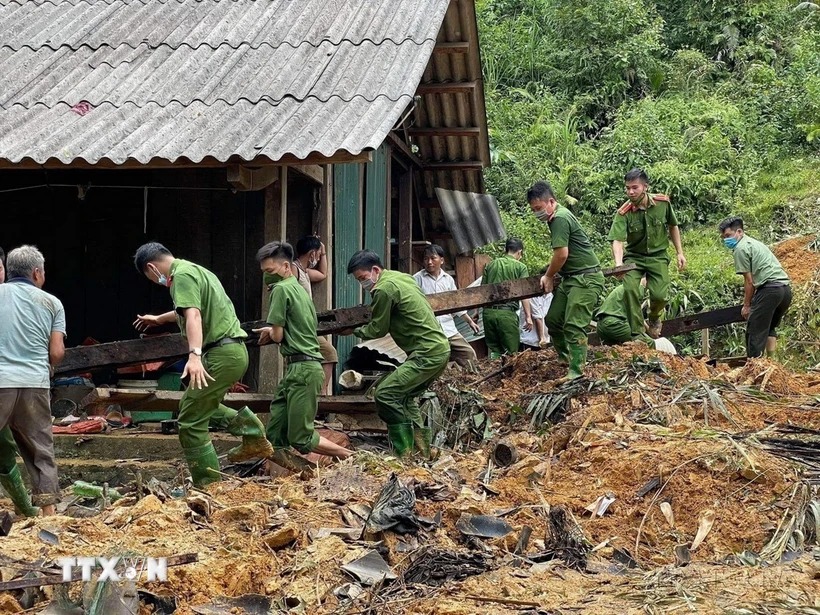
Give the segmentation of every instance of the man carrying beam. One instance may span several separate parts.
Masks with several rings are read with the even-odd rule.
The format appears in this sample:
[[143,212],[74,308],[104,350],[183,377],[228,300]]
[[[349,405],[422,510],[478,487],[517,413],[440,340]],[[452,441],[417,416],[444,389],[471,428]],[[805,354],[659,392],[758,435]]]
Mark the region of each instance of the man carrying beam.
[[772,356],[776,348],[776,330],[792,302],[792,293],[790,279],[776,257],[765,244],[745,234],[741,217],[728,217],[720,223],[719,230],[725,246],[733,251],[735,271],[744,278],[744,299],[741,315],[748,322],[746,340],[748,358],[759,357],[765,353]]
[[275,241],[265,245],[257,252],[256,260],[273,285],[267,322],[269,326],[253,330],[260,335],[259,344],[277,343],[287,366],[283,379],[279,382],[270,406],[270,417],[267,427],[267,438],[276,450],[284,450],[291,446],[303,454],[315,453],[343,459],[351,455],[351,451],[320,436],[313,426],[318,406],[318,399],[324,380],[320,347],[316,333],[318,324],[315,308],[309,295],[296,279],[293,248],[289,243]]
[[576,379],[582,376],[587,357],[588,344],[587,329],[604,288],[604,278],[599,261],[585,232],[571,212],[558,204],[550,184],[542,181],[534,184],[527,192],[527,199],[534,214],[541,221],[549,225],[553,251],[553,256],[541,281],[544,293],[553,292],[555,274],[561,274],[561,283],[554,292],[553,299],[546,317],[546,324],[559,359],[569,364],[567,380]]
[[430,457],[431,431],[426,425],[416,398],[445,370],[450,353],[449,343],[426,298],[411,275],[384,269],[380,257],[371,250],[360,250],[353,255],[348,264],[348,271],[372,297],[372,317],[370,322],[349,332],[364,340],[381,338],[390,333],[396,343],[407,355],[407,360],[394,371],[389,373],[375,387],[375,401],[379,416],[387,425],[389,438],[396,454],[401,457],[416,448],[425,459]]
[[217,414],[228,421],[227,432],[243,438],[242,444],[229,452],[228,459],[233,462],[270,456],[274,451],[265,437],[264,425],[247,406],[238,412],[225,406],[221,403],[230,387],[242,378],[248,366],[248,354],[244,342],[247,335],[241,328],[233,304],[215,275],[203,267],[182,259],[176,259],[163,244],[152,242],[141,246],[133,257],[137,270],[151,281],[170,290],[175,310],[161,315],[139,315],[133,325],[140,331],[176,321],[183,336],[188,342],[188,358],[182,377],[190,377],[190,383],[180,401],[178,421],[180,442],[195,486],[200,487],[219,480],[219,462],[208,431],[209,421]]
[[[667,253],[670,237],[676,251],[678,268],[683,270],[686,266],[677,219],[668,196],[661,194],[648,194],[648,175],[641,169],[636,168],[629,171],[625,176],[625,188],[628,198],[615,215],[608,237],[611,242],[615,266],[633,263],[639,268],[626,274],[623,283],[625,287],[624,300],[629,318],[632,338],[637,340],[645,332],[654,339],[661,335],[662,318],[666,305],[669,286],[669,257]],[[648,322],[644,323],[641,306],[644,293],[639,281],[645,276],[650,300]]]
[[[518,352],[520,343],[519,320],[517,313],[519,306],[518,300],[486,306],[483,311],[485,339],[491,358],[497,358],[504,354],[511,354]],[[522,241],[516,238],[508,238],[505,244],[505,254],[495,259],[486,265],[482,277],[482,285],[494,284],[511,280],[527,278],[529,274],[526,266],[520,262],[525,248]],[[522,328],[527,332],[533,328],[530,299],[523,299],[520,303],[524,315]]]

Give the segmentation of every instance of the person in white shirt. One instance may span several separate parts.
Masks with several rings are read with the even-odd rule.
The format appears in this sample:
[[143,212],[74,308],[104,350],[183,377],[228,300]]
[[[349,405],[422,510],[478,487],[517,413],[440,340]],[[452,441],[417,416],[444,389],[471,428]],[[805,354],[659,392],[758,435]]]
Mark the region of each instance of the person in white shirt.
[[520,333],[520,338],[522,350],[527,349],[539,350],[544,347],[549,343],[549,337],[544,319],[551,304],[552,298],[552,293],[530,298],[533,327],[528,330],[525,327],[526,322],[523,310],[519,309]]
[[[441,246],[434,244],[426,247],[423,257],[425,269],[418,271],[413,277],[425,295],[458,290],[452,276],[443,270],[445,254]],[[476,333],[480,328],[464,310],[453,314],[440,315],[436,317],[449,341],[451,353],[450,360],[462,367],[472,370],[477,357],[473,348],[458,331],[454,319],[454,315],[462,318]]]

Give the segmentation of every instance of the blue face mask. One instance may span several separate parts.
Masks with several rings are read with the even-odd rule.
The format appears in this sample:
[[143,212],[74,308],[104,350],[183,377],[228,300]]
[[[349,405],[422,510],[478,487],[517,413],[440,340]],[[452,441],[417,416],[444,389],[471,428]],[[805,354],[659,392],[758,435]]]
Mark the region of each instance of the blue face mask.
[[730,238],[724,238],[723,241],[726,247],[730,249],[730,250],[734,250],[739,241],[737,238],[733,237],[728,237]]
[[167,278],[164,274],[160,274],[158,278],[158,284],[163,286],[167,286]]

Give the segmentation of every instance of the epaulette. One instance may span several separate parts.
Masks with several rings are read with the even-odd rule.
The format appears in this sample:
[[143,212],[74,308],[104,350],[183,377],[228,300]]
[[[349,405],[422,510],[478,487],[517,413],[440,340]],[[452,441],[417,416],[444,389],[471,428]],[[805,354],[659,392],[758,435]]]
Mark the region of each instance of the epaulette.
[[654,194],[650,196],[652,200],[668,202],[670,202],[670,198],[668,195],[662,194]]
[[627,201],[618,209],[617,213],[622,216],[627,214],[634,210],[634,207],[631,201]]

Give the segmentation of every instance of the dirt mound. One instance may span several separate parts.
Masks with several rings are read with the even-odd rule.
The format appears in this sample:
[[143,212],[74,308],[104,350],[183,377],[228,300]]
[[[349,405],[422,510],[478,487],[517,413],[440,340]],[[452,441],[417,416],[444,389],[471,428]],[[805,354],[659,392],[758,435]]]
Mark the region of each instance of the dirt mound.
[[814,234],[784,241],[774,246],[773,251],[791,279],[796,284],[805,284],[816,278],[820,269],[820,251],[809,249],[809,245],[815,240]]
[[[809,562],[751,569],[736,566],[738,562],[776,562],[786,548],[797,551],[814,539],[810,489],[801,481],[808,469],[793,460],[790,445],[807,450],[801,440],[810,429],[820,429],[820,403],[806,391],[807,378],[766,360],[751,361],[743,369],[714,368],[698,360],[659,354],[643,345],[593,350],[587,380],[557,385],[555,379],[565,373],[552,351],[522,353],[502,362],[488,362],[477,377],[451,372],[438,383],[445,420],[474,431],[429,465],[366,453],[318,471],[313,478],[227,480],[184,498],[125,498],[95,518],[57,517],[17,522],[8,538],[0,540],[0,556],[28,562],[71,556],[135,553],[151,557],[198,553],[197,563],[169,568],[169,583],[142,584],[156,593],[175,595],[182,615],[218,596],[261,594],[309,613],[377,612],[388,613],[514,613],[524,608],[602,613],[685,608],[696,600],[699,612],[716,612],[758,602],[773,610],[810,596],[813,571]],[[393,472],[415,496],[409,534],[365,531],[372,505]],[[588,575],[568,570],[549,553],[551,513],[561,509],[588,547]],[[341,567],[366,556],[370,562],[382,559],[399,580],[362,587]],[[500,440],[516,452],[511,466],[497,467],[492,452]],[[39,530],[55,532],[60,544],[45,543]],[[403,576],[413,570],[411,578],[426,580],[409,585]]]

